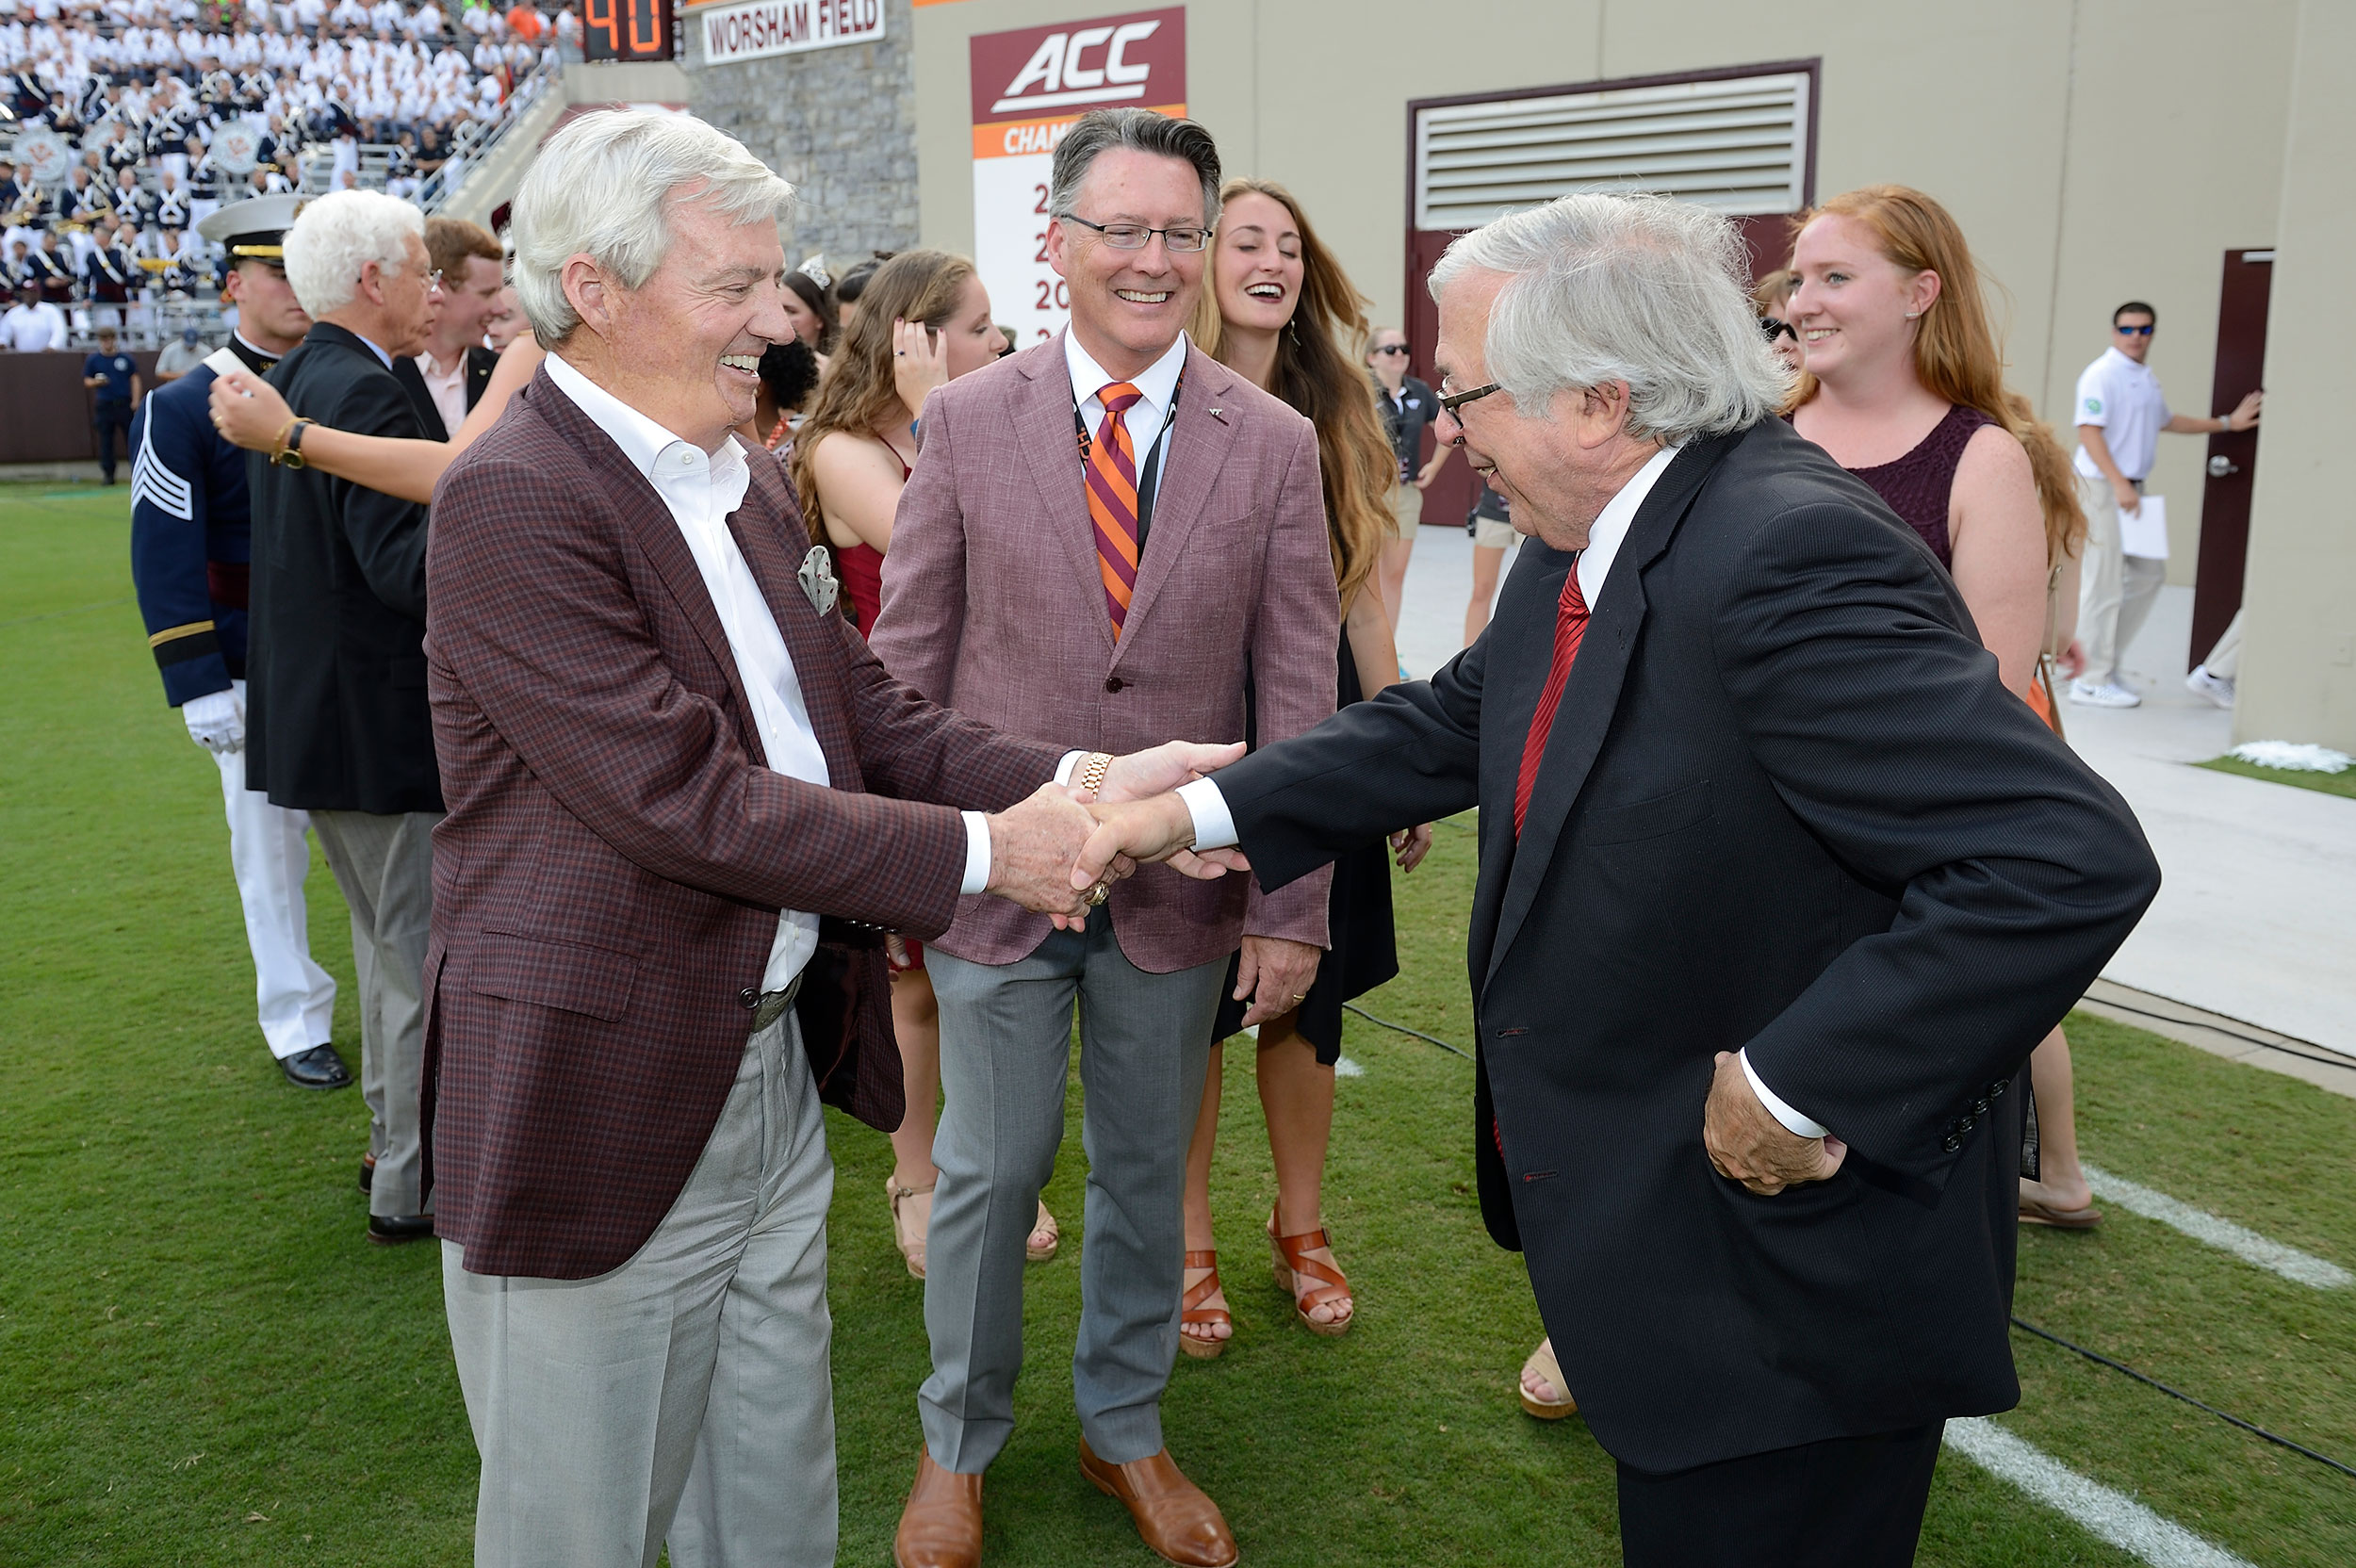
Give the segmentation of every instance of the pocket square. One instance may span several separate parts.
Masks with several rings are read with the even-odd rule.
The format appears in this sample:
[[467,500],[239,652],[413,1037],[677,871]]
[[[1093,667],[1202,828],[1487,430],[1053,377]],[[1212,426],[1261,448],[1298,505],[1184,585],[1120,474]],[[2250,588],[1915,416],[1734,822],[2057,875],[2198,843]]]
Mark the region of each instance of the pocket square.
[[832,565],[830,551],[824,546],[812,546],[797,574],[797,580],[815,610],[822,616],[831,612],[839,598],[840,586]]

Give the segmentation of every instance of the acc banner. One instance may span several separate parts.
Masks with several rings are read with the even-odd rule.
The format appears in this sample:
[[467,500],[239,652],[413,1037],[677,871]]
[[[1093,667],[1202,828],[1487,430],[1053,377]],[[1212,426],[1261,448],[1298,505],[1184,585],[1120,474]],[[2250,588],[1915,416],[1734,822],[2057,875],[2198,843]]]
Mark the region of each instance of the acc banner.
[[690,25],[700,31],[707,64],[731,63],[790,53],[880,40],[885,34],[885,0],[755,0],[748,4],[715,5],[699,8],[690,13]]
[[969,41],[973,113],[975,259],[998,321],[1015,327],[1024,346],[1055,335],[1069,317],[1068,292],[1046,260],[1048,193],[1053,151],[1077,116],[1093,108],[1134,105],[1182,117],[1186,109],[1184,9],[1183,6],[975,36]]

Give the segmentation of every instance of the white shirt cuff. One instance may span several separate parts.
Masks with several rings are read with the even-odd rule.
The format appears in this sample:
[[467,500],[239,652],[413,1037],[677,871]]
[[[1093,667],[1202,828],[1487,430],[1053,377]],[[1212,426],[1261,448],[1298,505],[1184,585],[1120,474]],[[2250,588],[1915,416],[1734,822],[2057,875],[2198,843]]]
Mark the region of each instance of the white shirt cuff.
[[977,895],[988,890],[991,867],[991,844],[987,817],[981,811],[968,810],[960,812],[967,831],[968,844],[964,874],[960,891],[962,895]]
[[1766,1086],[1749,1061],[1746,1049],[1738,1057],[1751,1087],[1770,1114],[1790,1132],[1802,1138],[1821,1138],[1830,1135],[1830,1130],[1795,1109]]
[[1078,764],[1089,753],[1083,749],[1073,749],[1064,754],[1051,780],[1060,786],[1068,786]]
[[1218,849],[1237,845],[1238,836],[1229,808],[1213,779],[1205,777],[1180,786],[1175,792],[1188,808],[1195,833],[1194,849]]

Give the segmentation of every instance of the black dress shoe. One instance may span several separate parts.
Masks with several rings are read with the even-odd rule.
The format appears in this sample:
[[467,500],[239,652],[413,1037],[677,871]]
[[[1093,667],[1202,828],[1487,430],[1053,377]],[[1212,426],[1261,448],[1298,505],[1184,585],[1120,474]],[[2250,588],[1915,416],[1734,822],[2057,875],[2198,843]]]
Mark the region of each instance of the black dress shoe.
[[368,1218],[368,1239],[372,1243],[392,1246],[432,1237],[434,1233],[434,1216],[428,1214],[384,1217],[372,1215]]
[[374,1155],[364,1155],[359,1167],[358,1183],[359,1189],[365,1193],[372,1191],[372,1179],[376,1163]]
[[352,1080],[348,1069],[332,1043],[323,1043],[281,1060],[280,1066],[288,1081],[300,1087],[327,1090],[349,1086]]

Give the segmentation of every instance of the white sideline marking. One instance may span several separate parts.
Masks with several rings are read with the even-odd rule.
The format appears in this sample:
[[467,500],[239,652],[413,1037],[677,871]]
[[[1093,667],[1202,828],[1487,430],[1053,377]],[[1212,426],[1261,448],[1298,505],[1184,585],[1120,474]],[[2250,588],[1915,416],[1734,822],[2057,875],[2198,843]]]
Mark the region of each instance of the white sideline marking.
[[2247,1560],[2167,1520],[2127,1495],[2073,1472],[2029,1443],[1985,1418],[1952,1418],[1945,1428],[1945,1443],[1993,1475],[2062,1513],[2100,1539],[2134,1555],[2153,1568],[2253,1568]]
[[2290,1280],[2319,1289],[2342,1288],[2356,1282],[2356,1275],[2334,1264],[2260,1234],[2233,1222],[2197,1209],[2168,1195],[2086,1165],[2082,1168],[2096,1195],[2141,1216],[2168,1225],[2198,1240],[2232,1253],[2249,1263]]

